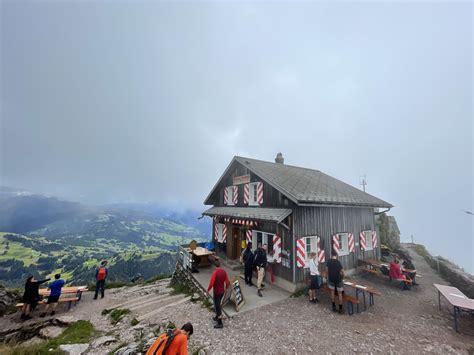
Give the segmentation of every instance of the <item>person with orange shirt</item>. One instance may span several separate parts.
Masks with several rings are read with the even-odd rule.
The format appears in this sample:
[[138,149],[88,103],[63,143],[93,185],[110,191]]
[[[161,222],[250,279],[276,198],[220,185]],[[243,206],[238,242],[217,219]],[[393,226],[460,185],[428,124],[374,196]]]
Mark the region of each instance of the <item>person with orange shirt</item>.
[[159,355],[163,354],[174,355],[188,355],[187,346],[187,342],[189,338],[193,333],[193,327],[191,323],[185,323],[180,330],[170,330],[166,333],[161,334],[147,351],[146,355]]
[[213,298],[216,315],[213,319],[217,323],[213,328],[223,328],[223,325],[221,317],[222,313],[221,306],[221,302],[225,292],[225,289],[229,288],[230,284],[227,273],[225,270],[220,267],[220,262],[216,259],[215,264],[216,268],[212,274],[209,285],[207,290],[209,293],[212,288],[213,290]]

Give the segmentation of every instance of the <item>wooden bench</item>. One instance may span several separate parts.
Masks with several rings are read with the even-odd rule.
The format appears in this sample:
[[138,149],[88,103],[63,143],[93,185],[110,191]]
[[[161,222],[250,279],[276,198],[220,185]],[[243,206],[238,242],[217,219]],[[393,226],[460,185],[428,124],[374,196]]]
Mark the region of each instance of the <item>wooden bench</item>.
[[[72,297],[74,298],[69,297],[67,298],[60,298],[58,301],[58,303],[64,303],[68,302],[68,310],[70,310],[73,301],[75,304],[81,299],[78,297]],[[40,300],[42,301],[38,301],[37,305],[45,305],[47,304],[47,300]],[[19,309],[24,306],[24,303],[19,303],[15,306]]]
[[[349,316],[354,314],[354,309],[353,305],[356,304],[357,306],[360,302],[359,300],[354,297],[350,295],[345,292],[343,292],[343,302],[347,302],[347,308]],[[329,293],[330,295],[331,291],[327,286],[324,286],[320,288],[322,290]]]

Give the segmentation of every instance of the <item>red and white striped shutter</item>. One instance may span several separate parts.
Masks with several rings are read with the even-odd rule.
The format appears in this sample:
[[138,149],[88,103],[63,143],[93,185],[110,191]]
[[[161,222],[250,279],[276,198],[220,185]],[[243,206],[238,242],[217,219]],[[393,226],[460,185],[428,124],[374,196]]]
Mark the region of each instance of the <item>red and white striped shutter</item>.
[[236,205],[238,204],[238,187],[239,186],[235,185],[233,187],[233,204]]
[[372,245],[374,249],[376,248],[378,243],[376,231],[372,231]]
[[226,243],[227,233],[227,228],[225,224],[224,224],[222,228],[222,243]]
[[333,249],[339,256],[340,248],[340,241],[339,236],[338,234],[334,234],[332,238],[332,243]]
[[360,249],[363,251],[367,250],[366,249],[366,244],[365,235],[363,231],[360,234]]
[[274,235],[273,238],[273,243],[274,259],[276,262],[277,263],[281,263],[281,255],[282,245],[280,236],[276,235]]
[[259,205],[262,205],[263,203],[263,182],[258,182],[257,189],[257,201]]
[[348,244],[349,252],[355,252],[355,246],[354,235],[351,233],[349,233],[348,236]]
[[252,230],[250,229],[249,228],[246,232],[246,241],[247,243],[251,243],[252,241]]
[[228,191],[227,187],[225,188],[224,189],[224,204],[227,205],[228,203]]
[[244,185],[244,204],[247,205],[249,204],[250,188],[248,183]]
[[305,267],[305,240],[302,238],[300,238],[296,240],[296,255],[297,267],[301,267],[299,268]]
[[218,240],[218,223],[215,223],[214,226],[214,238],[217,242]]
[[319,237],[317,237],[317,245],[318,255],[319,263],[324,263],[325,261],[325,251],[322,247],[321,249],[321,238]]

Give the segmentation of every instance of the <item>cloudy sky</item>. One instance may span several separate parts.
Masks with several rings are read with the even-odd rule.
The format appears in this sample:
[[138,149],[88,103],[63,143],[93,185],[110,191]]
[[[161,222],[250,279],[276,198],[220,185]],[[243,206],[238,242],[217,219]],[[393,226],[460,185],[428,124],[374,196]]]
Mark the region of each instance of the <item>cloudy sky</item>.
[[360,175],[367,174],[369,192],[393,204],[404,239],[411,235],[435,253],[443,254],[474,272],[473,217],[460,210],[473,210],[473,26],[473,4],[465,3],[288,2],[223,3],[199,2],[51,2],[1,1],[1,146],[0,185],[15,186],[76,200],[96,203],[156,201],[169,206],[198,208],[234,154],[272,161],[281,150],[287,163],[318,169],[358,187]]

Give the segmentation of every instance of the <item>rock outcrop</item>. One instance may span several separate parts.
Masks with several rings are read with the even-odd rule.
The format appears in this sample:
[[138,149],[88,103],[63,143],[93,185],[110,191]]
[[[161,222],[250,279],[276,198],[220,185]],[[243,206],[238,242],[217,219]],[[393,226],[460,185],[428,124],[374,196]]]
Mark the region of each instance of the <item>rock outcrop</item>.
[[20,297],[19,293],[16,292],[11,290],[6,289],[3,285],[0,285],[0,316],[2,316],[7,313],[11,311],[15,311],[15,304],[19,302],[20,301]]

